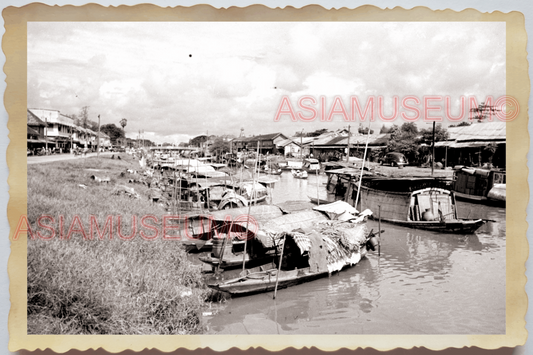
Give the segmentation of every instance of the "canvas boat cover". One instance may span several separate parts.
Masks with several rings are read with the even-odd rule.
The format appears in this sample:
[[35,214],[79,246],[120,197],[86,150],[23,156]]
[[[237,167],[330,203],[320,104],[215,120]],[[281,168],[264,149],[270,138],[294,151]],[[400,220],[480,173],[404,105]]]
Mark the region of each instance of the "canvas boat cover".
[[333,220],[346,213],[353,215],[354,219],[359,212],[358,210],[353,207],[348,203],[340,200],[329,204],[317,206],[312,209],[324,212]]
[[487,195],[488,198],[493,200],[502,201],[506,201],[506,184],[495,184],[492,189],[491,189]]
[[271,248],[278,245],[281,239],[286,233],[298,230],[298,232],[305,234],[313,230],[313,222],[326,221],[330,219],[324,214],[320,212],[311,210],[307,210],[284,215],[280,217],[269,220],[262,225],[255,237],[265,248]]
[[239,224],[242,224],[243,219],[245,224],[246,222],[245,218],[248,214],[249,210],[250,216],[254,218],[261,225],[266,222],[281,216],[283,215],[283,211],[278,207],[274,205],[260,205],[258,206],[244,207],[225,210],[217,211],[210,213],[210,215],[214,220],[219,221],[223,221],[229,218],[233,220],[239,219]]
[[314,222],[324,221],[329,220],[327,216],[320,212],[311,210],[308,210],[285,215],[271,220],[265,223],[263,227],[267,231],[276,233],[285,232],[290,232],[296,229],[300,229],[307,232],[311,231]]
[[368,234],[366,223],[362,223],[356,224],[337,221],[329,221],[315,224],[315,230],[305,234],[297,231],[288,233],[286,237],[291,237],[299,248],[302,255],[306,252],[308,253],[308,261],[312,272],[322,272],[326,271],[331,272],[341,270],[344,266],[357,263],[361,259],[360,248],[364,243]]
[[309,201],[290,200],[292,201],[286,201],[282,203],[276,204],[280,209],[286,213],[292,213],[305,210],[309,210],[313,209],[316,205]]

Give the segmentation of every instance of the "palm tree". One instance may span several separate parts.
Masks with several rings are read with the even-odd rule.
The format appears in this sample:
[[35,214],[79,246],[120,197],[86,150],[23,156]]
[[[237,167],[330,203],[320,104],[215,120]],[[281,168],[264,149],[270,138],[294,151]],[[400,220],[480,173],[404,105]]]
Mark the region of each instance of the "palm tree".
[[[123,130],[124,140],[125,138],[125,130],[124,128],[127,124],[127,120],[126,118],[122,118],[120,121],[120,125],[122,126]],[[126,146],[126,144],[123,145]]]
[[498,147],[497,144],[493,143],[489,143],[484,149],[486,151],[488,151],[489,155],[488,159],[490,164],[492,165],[493,158],[496,152]]

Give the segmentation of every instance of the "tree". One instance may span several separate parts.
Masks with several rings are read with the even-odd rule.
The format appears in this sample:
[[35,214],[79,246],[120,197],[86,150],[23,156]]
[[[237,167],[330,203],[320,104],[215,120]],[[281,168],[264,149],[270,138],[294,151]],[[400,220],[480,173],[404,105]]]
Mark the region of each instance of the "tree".
[[496,152],[498,147],[496,143],[491,142],[483,149],[489,153],[489,163],[492,164],[493,159],[494,155]]
[[105,124],[100,127],[100,131],[104,133],[109,136],[112,144],[116,144],[117,140],[123,138],[124,138],[124,132],[123,128],[122,130],[114,124]]
[[[435,142],[448,140],[449,136],[449,134],[446,128],[445,128],[440,125],[436,125],[435,130]],[[431,127],[432,128],[423,129],[421,130],[422,136],[422,141],[428,144],[432,144],[433,138],[433,128]]]
[[214,139],[213,143],[210,147],[209,149],[216,157],[217,155],[217,161],[220,160],[220,156],[230,151],[230,144],[227,140],[226,142],[222,137],[218,137]]
[[[119,124],[123,127],[122,128],[124,132],[125,127],[127,124],[127,120],[126,118],[122,118],[119,122],[121,123]],[[124,135],[125,137],[125,134]]]
[[208,140],[208,137],[205,135],[201,135],[193,138],[189,141],[189,145],[199,147]]
[[380,130],[380,134],[386,133],[385,134],[390,132],[391,129],[385,126],[385,125],[384,123]]
[[89,106],[85,106],[83,107],[82,107],[78,116],[79,125],[84,128],[88,128],[89,124],[89,118],[88,120],[89,112]]
[[97,132],[98,130],[98,122],[92,121],[93,120],[88,120],[88,128],[92,130],[93,131]]
[[413,122],[407,122],[403,124],[402,124],[401,128],[400,126],[402,132],[408,133],[410,135],[414,135],[418,134],[418,129],[415,123]]
[[[358,129],[359,134],[363,135],[367,135],[368,134],[369,128],[367,127],[364,128],[360,126]],[[370,134],[373,134],[374,132],[374,130],[370,129]]]
[[312,132],[307,133],[305,136],[308,137],[317,137],[329,131],[325,128],[322,129],[319,129]]
[[414,123],[410,122],[409,123],[405,123],[400,127],[396,125],[392,126],[389,131],[390,135],[389,141],[387,147],[387,151],[394,152],[399,152],[404,154],[410,162],[417,162],[419,155],[418,129]]

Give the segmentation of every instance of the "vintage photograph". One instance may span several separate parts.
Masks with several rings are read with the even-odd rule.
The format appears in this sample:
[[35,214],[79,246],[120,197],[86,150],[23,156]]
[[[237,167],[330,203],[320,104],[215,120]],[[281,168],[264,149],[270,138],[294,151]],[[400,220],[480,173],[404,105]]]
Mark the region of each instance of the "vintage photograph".
[[518,102],[506,94],[506,22],[237,22],[66,22],[27,22],[27,215],[22,217],[13,238],[27,238],[27,335],[221,335],[357,335],[374,334],[439,335],[506,334],[506,221],[507,125],[519,112]]

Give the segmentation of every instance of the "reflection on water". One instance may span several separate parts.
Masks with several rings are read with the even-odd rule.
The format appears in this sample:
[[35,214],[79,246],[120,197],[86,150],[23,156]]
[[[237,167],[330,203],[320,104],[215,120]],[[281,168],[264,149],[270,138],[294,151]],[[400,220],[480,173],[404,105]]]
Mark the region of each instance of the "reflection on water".
[[[384,223],[381,228],[386,230],[382,240],[381,257],[372,252],[356,266],[322,279],[278,291],[276,300],[272,300],[272,293],[261,294],[229,300],[217,306],[212,315],[204,318],[210,333],[231,334],[452,334],[501,334],[505,332],[505,209],[458,202],[458,214],[463,217],[491,219],[476,234],[466,235],[443,234],[406,228]],[[293,179],[291,173],[284,173],[274,191],[274,203],[289,200],[306,200],[311,191],[316,192],[316,177],[311,174],[307,180]],[[377,229],[377,222],[369,220],[369,228]],[[326,182],[325,176],[321,175],[318,182]]]

